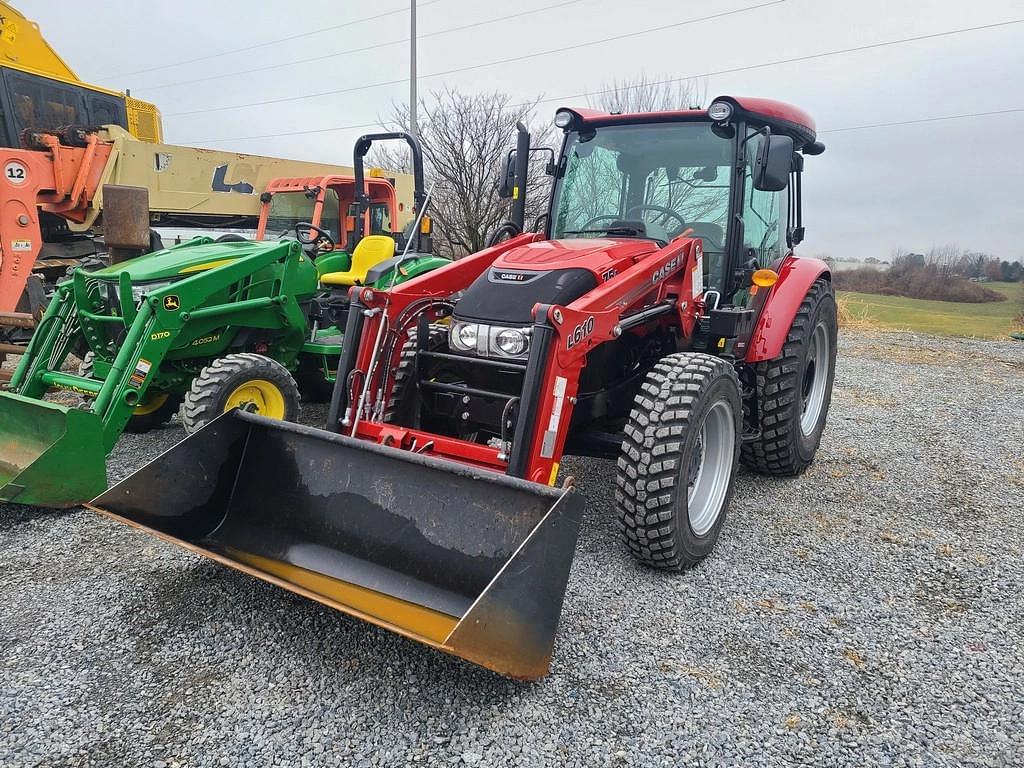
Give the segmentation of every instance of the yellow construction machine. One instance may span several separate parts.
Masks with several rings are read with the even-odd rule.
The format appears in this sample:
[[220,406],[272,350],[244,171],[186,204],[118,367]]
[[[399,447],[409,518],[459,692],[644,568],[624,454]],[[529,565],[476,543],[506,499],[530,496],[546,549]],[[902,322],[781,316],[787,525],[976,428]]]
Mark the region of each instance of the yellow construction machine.
[[38,24],[28,19],[9,4],[0,1],[0,146],[17,147],[23,131],[53,130],[69,125],[118,125],[143,141],[161,142],[162,138],[161,114],[155,105],[132,97],[128,94],[84,83],[42,36]]

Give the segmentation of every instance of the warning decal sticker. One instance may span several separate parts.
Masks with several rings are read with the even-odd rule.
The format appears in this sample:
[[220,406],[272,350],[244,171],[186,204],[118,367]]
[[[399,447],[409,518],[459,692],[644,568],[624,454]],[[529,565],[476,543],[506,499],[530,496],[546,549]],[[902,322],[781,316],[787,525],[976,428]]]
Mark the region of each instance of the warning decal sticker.
[[152,365],[150,361],[140,358],[136,367],[129,380],[129,385],[137,390],[142,387],[151,369]]

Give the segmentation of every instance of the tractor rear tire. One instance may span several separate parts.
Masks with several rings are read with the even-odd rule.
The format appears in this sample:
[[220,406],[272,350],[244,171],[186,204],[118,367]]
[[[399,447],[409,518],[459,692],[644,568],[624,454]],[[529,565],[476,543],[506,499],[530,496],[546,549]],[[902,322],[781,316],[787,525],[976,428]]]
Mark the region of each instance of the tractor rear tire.
[[300,396],[296,382],[286,367],[271,358],[253,353],[235,353],[218,359],[203,368],[193,382],[185,397],[182,418],[187,434],[193,434],[217,417],[234,407],[249,407],[257,414],[293,422],[298,417]]
[[645,377],[626,425],[618,465],[615,496],[622,531],[629,549],[638,560],[654,568],[677,571],[695,566],[711,552],[719,536],[731,497],[740,449],[742,411],[739,382],[734,367],[727,361],[707,354],[679,353],[663,357]]
[[794,477],[802,474],[812,463],[825,427],[834,380],[837,343],[837,312],[834,290],[828,279],[820,278],[812,285],[797,312],[780,355],[774,359],[755,364],[757,409],[759,414],[760,434],[756,439],[744,442],[741,458],[745,466],[765,475]]

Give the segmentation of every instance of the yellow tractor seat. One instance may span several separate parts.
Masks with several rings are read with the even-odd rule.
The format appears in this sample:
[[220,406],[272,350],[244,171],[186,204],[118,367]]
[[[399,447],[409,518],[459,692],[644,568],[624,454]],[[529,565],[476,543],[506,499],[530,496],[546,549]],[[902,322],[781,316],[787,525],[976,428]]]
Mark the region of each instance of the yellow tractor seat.
[[320,276],[320,281],[322,285],[341,286],[361,285],[365,282],[368,271],[376,265],[395,256],[396,242],[392,237],[384,235],[369,235],[363,237],[356,246],[351,257],[351,268],[347,271],[329,272]]

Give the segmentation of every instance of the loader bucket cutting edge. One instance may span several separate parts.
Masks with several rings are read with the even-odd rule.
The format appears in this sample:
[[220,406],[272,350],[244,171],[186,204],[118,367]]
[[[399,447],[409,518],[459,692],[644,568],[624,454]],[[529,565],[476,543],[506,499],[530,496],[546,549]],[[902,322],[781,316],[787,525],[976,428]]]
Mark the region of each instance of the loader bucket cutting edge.
[[81,504],[101,492],[106,485],[106,469],[101,420],[93,413],[5,392],[0,394],[0,502],[10,502],[46,507],[66,507]]
[[512,677],[532,679],[546,675],[582,515],[583,502],[580,495],[470,467],[372,444],[312,428],[232,410],[90,502],[90,507],[187,549],[413,639]]

